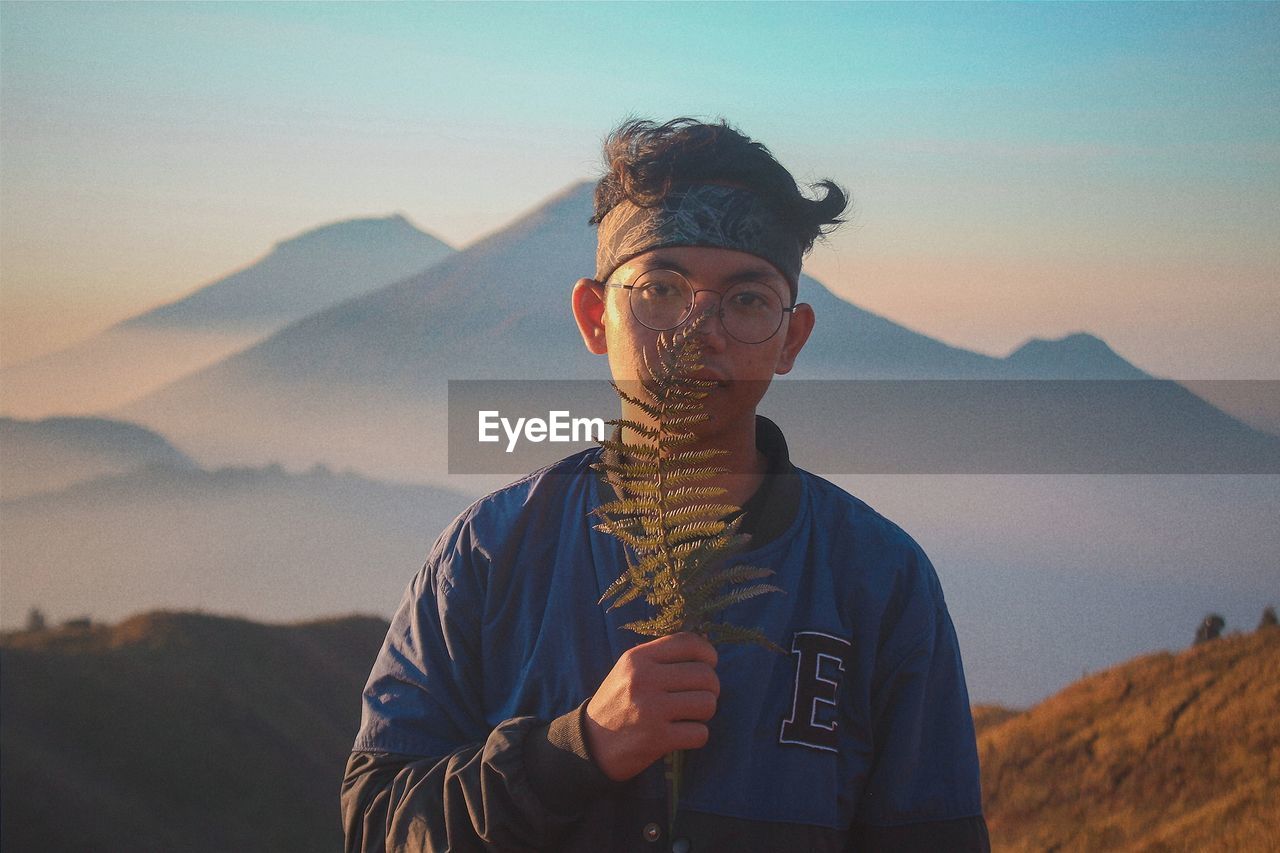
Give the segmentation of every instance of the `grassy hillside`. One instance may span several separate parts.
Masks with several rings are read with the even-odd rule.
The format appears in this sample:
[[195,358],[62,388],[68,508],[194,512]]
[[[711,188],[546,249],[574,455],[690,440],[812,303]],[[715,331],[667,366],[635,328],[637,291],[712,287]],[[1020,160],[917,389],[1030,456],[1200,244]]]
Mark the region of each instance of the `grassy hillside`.
[[1270,628],[1211,642],[1180,653],[1150,655],[1081,680],[1027,712],[1001,718],[989,709],[978,714],[986,813],[995,849],[1009,851],[1078,850],[1218,850],[1259,851],[1280,849],[1280,629]]
[[292,626],[271,626],[194,614],[152,613],[112,626],[7,635],[0,647],[0,847],[7,851],[316,851],[341,849],[338,796],[343,766],[359,722],[359,694],[386,629],[385,621],[358,617]]
[[[116,625],[13,633],[0,637],[0,845],[4,850],[311,851],[341,849],[337,798],[342,769],[359,720],[359,693],[387,625],[379,619],[356,617],[282,627],[198,614],[156,612]],[[1280,628],[1215,641],[1180,653],[1145,657],[1084,679],[1026,713],[989,706],[975,707],[988,819],[995,850],[1276,850],[1280,839],[1274,820],[1280,801]]]

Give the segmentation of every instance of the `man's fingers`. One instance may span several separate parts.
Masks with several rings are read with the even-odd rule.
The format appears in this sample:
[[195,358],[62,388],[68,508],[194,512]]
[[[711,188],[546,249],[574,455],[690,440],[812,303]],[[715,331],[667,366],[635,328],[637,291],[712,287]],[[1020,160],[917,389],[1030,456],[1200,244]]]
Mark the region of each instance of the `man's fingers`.
[[717,706],[717,697],[709,691],[687,691],[669,694],[666,705],[666,718],[677,723],[685,721],[704,722],[714,716]]
[[672,693],[687,691],[706,691],[718,697],[720,690],[720,681],[714,669],[702,661],[687,661],[666,664],[655,668],[655,684],[659,689]]
[[714,667],[719,659],[714,647],[705,637],[689,632],[682,632],[653,640],[636,649],[644,649],[656,662],[665,663],[688,661],[700,661]]
[[696,722],[680,722],[672,724],[670,729],[671,749],[699,749],[707,744],[709,737],[709,731],[706,725]]

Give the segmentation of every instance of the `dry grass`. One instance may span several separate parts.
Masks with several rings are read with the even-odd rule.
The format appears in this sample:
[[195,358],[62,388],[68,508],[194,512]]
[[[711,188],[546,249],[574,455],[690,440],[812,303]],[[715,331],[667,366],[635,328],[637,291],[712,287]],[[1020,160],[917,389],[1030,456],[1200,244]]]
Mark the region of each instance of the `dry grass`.
[[983,772],[985,809],[995,849],[1006,851],[1126,850],[1143,851],[1204,850],[1280,850],[1280,635],[1275,628],[1218,640],[1177,654],[1163,653],[1144,657],[1084,679],[1026,712],[976,708]]

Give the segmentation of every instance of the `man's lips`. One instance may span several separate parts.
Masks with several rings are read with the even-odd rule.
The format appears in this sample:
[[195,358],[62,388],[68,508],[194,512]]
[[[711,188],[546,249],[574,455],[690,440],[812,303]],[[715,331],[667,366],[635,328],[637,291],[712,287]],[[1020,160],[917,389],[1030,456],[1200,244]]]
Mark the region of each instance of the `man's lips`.
[[730,382],[726,376],[713,368],[703,367],[691,374],[696,378],[704,380],[716,382],[722,388],[729,386]]

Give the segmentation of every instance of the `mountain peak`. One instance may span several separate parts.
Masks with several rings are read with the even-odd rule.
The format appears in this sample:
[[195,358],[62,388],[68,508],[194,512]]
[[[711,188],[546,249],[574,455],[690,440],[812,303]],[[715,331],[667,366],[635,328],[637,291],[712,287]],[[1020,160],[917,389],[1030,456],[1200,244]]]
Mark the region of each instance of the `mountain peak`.
[[273,251],[311,250],[323,246],[365,245],[372,241],[384,241],[429,240],[443,242],[418,228],[402,213],[398,212],[386,216],[347,219],[321,225],[275,243]]
[[1017,373],[1036,378],[1112,379],[1135,379],[1148,378],[1147,374],[1128,362],[1099,337],[1085,332],[1075,332],[1056,339],[1030,338],[1006,357],[1005,362]]
[[121,326],[196,329],[265,329],[271,332],[311,313],[394,282],[429,267],[453,253],[451,246],[417,228],[401,212],[382,217],[356,218],[328,223],[278,242],[271,251],[251,265],[203,287],[181,299],[159,307],[126,322]]
[[1100,352],[1115,355],[1113,351],[1106,342],[1094,335],[1086,332],[1073,332],[1058,338],[1051,339],[1036,337],[1030,338],[1014,351],[1011,356],[1026,351],[1034,351],[1041,348],[1053,347],[1061,351],[1092,352]]

